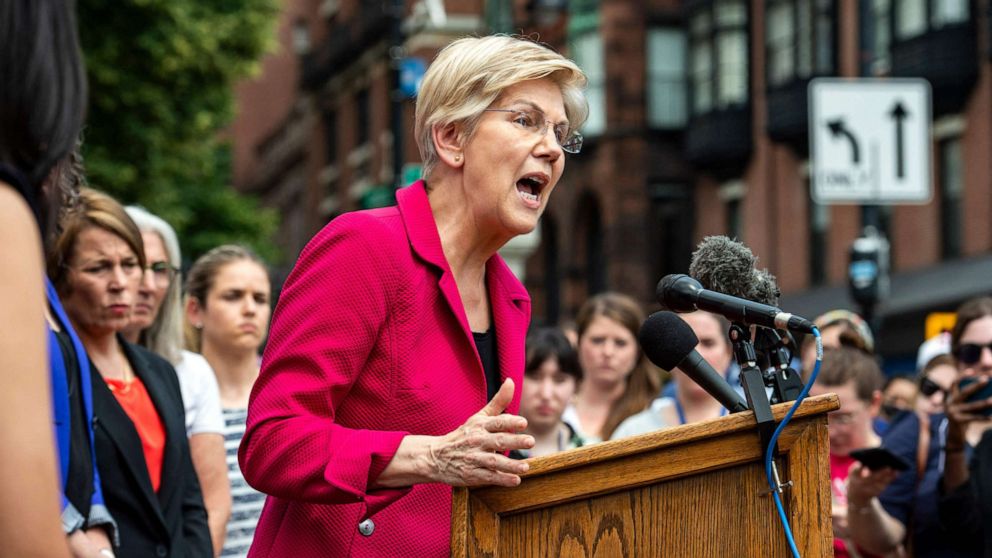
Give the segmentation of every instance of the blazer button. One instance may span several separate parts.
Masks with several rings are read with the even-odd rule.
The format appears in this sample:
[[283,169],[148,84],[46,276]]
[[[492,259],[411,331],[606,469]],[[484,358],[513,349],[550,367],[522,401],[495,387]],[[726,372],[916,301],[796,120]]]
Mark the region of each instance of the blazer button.
[[372,535],[375,529],[375,525],[371,518],[366,519],[359,523],[358,528],[361,535],[368,537]]
[[160,544],[156,546],[156,555],[161,558],[165,558],[168,554],[168,550],[165,546]]

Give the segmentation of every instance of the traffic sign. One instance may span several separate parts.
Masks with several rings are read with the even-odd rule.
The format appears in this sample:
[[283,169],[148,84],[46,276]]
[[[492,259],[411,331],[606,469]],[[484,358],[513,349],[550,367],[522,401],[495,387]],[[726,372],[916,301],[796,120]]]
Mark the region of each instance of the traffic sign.
[[423,59],[412,57],[406,57],[401,60],[399,64],[399,88],[403,95],[412,98],[417,96],[426,70],[426,64]]
[[812,194],[815,202],[825,204],[868,204],[928,203],[932,196],[931,165],[931,99],[929,82],[922,79],[852,79],[819,78],[811,80],[809,87],[809,127]]

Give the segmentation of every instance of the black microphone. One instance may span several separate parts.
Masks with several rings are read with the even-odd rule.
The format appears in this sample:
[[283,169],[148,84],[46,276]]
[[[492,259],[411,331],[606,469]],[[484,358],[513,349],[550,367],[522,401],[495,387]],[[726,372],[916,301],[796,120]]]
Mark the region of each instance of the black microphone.
[[672,312],[661,311],[650,315],[641,326],[638,337],[641,348],[650,361],[665,370],[671,370],[677,367],[729,410],[733,412],[747,411],[748,407],[742,397],[735,391],[729,385],[695,349],[699,339],[686,322]]
[[806,319],[783,311],[776,307],[704,289],[700,282],[684,274],[670,274],[659,280],[656,291],[657,300],[665,308],[680,313],[704,310],[722,315],[732,322],[782,329],[788,329],[803,333],[812,333],[815,324]]

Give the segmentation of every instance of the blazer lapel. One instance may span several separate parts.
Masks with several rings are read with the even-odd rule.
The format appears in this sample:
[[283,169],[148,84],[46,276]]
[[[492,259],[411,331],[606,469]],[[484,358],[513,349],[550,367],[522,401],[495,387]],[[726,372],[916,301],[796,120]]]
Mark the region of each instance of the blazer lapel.
[[133,347],[121,341],[128,359],[131,363],[136,375],[142,381],[162,423],[166,437],[163,454],[162,475],[157,498],[160,506],[168,501],[175,490],[177,478],[168,472],[180,470],[180,457],[181,443],[176,438],[178,432],[185,437],[185,425],[176,423],[181,418],[169,410],[176,407],[176,403],[169,393],[169,389],[163,374],[169,372],[154,365]]
[[[471,347],[475,347],[467,317],[452,273],[445,258],[427,195],[424,182],[421,180],[397,191],[397,204],[413,251],[423,260],[435,267],[440,272],[439,287],[452,313],[460,325],[463,333],[463,338]],[[479,377],[485,377],[479,362]]]
[[[530,297],[499,255],[494,255],[487,264],[486,277],[497,338],[497,350],[500,372],[503,379],[510,377],[514,379],[516,389],[509,409],[514,413],[519,406],[524,363],[524,341],[530,317]],[[445,258],[423,180],[397,191],[397,204],[413,250],[423,260],[437,268],[440,272],[439,287],[451,311],[461,327],[463,338],[476,355],[478,377],[484,382],[485,376],[455,280]]]
[[140,489],[140,493],[134,497],[142,499],[152,515],[157,518],[160,528],[165,530],[166,526],[157,497],[151,485],[141,440],[130,418],[123,409],[103,380],[101,375],[91,362],[93,395],[95,425],[104,431],[117,448],[122,461]]

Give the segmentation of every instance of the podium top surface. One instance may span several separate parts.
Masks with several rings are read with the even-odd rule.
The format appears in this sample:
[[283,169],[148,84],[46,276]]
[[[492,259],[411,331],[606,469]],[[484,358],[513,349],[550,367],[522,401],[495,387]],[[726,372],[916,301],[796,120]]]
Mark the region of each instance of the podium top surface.
[[[520,476],[525,479],[579,466],[587,466],[593,463],[621,458],[652,450],[689,444],[705,439],[723,436],[753,430],[757,433],[753,411],[746,411],[704,421],[660,430],[617,440],[613,440],[541,457],[531,458],[529,471]],[[806,398],[789,422],[795,423],[839,409],[839,399],[833,393]],[[776,421],[780,421],[792,406],[793,401],[772,406],[773,415]]]

